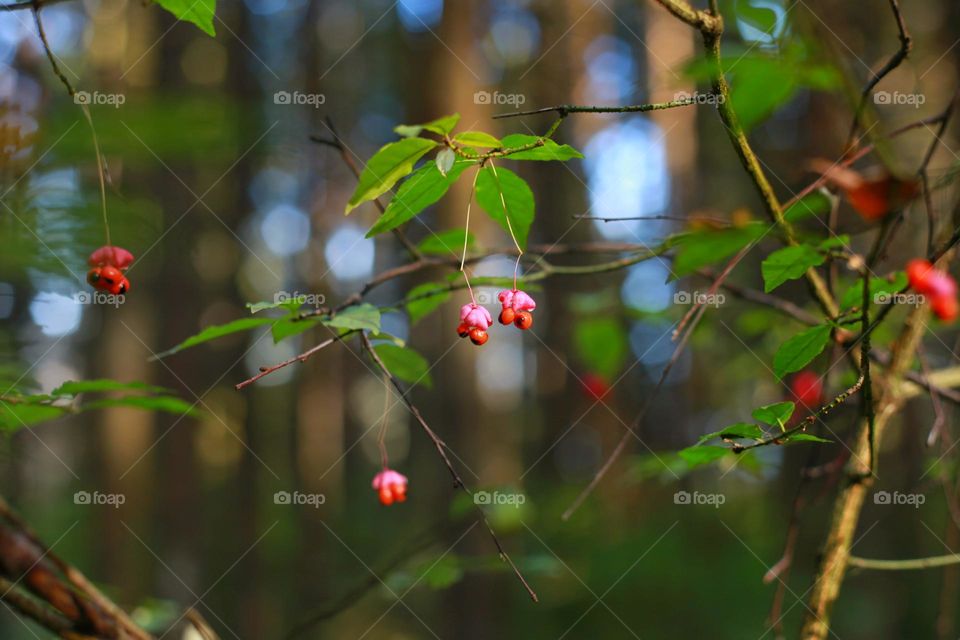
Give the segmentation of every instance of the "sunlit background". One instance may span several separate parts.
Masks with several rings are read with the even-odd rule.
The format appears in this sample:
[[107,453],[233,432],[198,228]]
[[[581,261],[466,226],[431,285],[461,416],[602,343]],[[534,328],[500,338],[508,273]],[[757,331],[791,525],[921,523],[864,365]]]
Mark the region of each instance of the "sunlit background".
[[[58,553],[74,562],[143,623],[162,626],[193,605],[223,638],[278,638],[314,617],[298,637],[379,638],[775,637],[764,622],[777,588],[760,579],[780,557],[804,449],[764,448],[753,463],[683,475],[669,454],[787,394],[768,368],[775,348],[797,328],[772,312],[730,299],[709,315],[667,380],[626,455],[569,522],[559,518],[629,427],[673,352],[672,329],[688,308],[675,295],[709,287],[703,279],[673,280],[668,257],[611,273],[549,279],[536,286],[536,324],[529,333],[498,328],[480,350],[454,332],[464,292],[414,326],[403,311],[384,312],[384,330],[408,342],[431,362],[432,390],[419,386],[410,395],[451,449],[468,485],[523,495],[524,504],[492,507],[491,523],[541,599],[533,605],[452,483],[435,450],[394,394],[385,398],[384,382],[353,344],[338,344],[237,392],[234,384],[325,339],[320,329],[274,344],[267,331],[235,335],[156,361],[150,357],[208,326],[250,315],[245,303],[304,293],[337,305],[378,272],[408,259],[392,234],[364,238],[378,214],[371,204],[342,216],[356,180],[337,151],[309,140],[338,133],[359,165],[394,136],[393,127],[459,112],[462,130],[542,134],[552,115],[492,120],[493,114],[560,104],[629,104],[669,100],[704,87],[690,66],[700,55],[697,34],[650,1],[241,0],[218,3],[215,39],[141,1],[56,2],[41,12],[50,43],[72,85],[115,102],[90,104],[108,175],[107,199],[112,241],[134,252],[130,294],[119,308],[81,303],[88,253],[105,243],[91,130],[51,70],[28,11],[0,12],[0,307],[5,373],[47,392],[67,380],[107,377],[169,386],[205,413],[197,420],[113,408],[23,430],[2,441],[4,493]],[[739,209],[760,220],[763,212],[711,104],[645,114],[570,116],[555,136],[585,153],[583,161],[510,165],[530,182],[538,204],[531,245],[601,241],[657,245],[692,216],[728,218]],[[733,85],[755,76],[762,91],[786,90],[782,105],[750,135],[785,200],[811,181],[809,158],[840,156],[853,114],[850,95],[897,49],[896,29],[886,2],[732,0],[723,4]],[[926,492],[922,508],[867,506],[855,552],[872,557],[937,555],[956,543],[936,480],[923,476],[931,408],[921,400],[909,406],[891,446],[887,485]],[[941,614],[940,597],[957,599],[955,570],[849,576],[835,618],[840,639],[938,637],[956,637],[954,607]],[[956,87],[960,7],[949,0],[927,0],[903,6],[916,44],[909,61],[881,86],[926,95],[924,105],[872,105],[884,132],[942,110]],[[829,486],[806,515],[782,608],[787,636],[795,638],[829,507]],[[408,503],[385,510],[368,484],[380,465],[375,435],[386,412],[391,465],[411,477]],[[406,228],[414,242],[463,225],[470,185],[463,181]],[[379,286],[368,300],[391,306],[416,284],[445,281],[452,269],[434,269]],[[914,171],[931,136],[921,129],[890,144],[897,169]],[[510,237],[478,214],[471,226],[484,248],[510,247]],[[892,250],[888,270],[921,245],[924,214],[916,204],[906,218],[918,244]],[[513,259],[496,255],[474,264],[474,276],[512,276]],[[122,493],[122,507],[75,505],[76,491]],[[679,489],[724,495],[722,507],[674,504]],[[0,621],[4,638],[45,637],[3,610]],[[280,491],[325,495],[320,507],[275,504]],[[757,287],[763,250],[756,250],[734,280]],[[579,344],[585,325],[609,335],[605,354]],[[832,66],[836,82],[820,87],[801,71],[815,64]],[[853,406],[839,411],[829,425],[842,436],[856,417]],[[942,147],[930,167],[940,176],[958,157]],[[951,365],[949,331],[931,361]],[[596,256],[547,256],[559,265],[598,261]],[[611,390],[599,403],[587,387],[598,382]],[[769,73],[757,58],[790,59]],[[844,209],[845,231],[863,230]],[[831,444],[818,453],[825,462],[840,451]],[[941,190],[934,201],[945,208],[953,201]],[[785,295],[806,300],[798,284]]]

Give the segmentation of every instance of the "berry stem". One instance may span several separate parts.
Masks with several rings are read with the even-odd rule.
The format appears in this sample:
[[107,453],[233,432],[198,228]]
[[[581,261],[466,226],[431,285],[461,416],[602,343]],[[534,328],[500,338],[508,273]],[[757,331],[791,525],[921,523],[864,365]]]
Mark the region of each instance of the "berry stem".
[[[512,228],[502,188],[499,192],[504,212],[504,217],[506,221],[508,230],[518,253],[517,259],[515,264],[513,288],[514,290],[518,289],[517,285],[519,265],[523,252]],[[495,179],[499,182],[495,166],[491,159],[489,164]]]
[[385,396],[383,413],[377,441],[381,459],[382,467],[385,471],[388,467],[388,454],[385,444],[385,440],[388,424],[388,415],[390,408],[390,381],[388,377],[384,375],[384,380]]

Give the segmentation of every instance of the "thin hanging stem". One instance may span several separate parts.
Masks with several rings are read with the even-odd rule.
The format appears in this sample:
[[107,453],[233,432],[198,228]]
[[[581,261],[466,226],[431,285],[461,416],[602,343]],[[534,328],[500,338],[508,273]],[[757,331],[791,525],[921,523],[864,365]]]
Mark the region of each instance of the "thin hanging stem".
[[388,467],[388,455],[385,442],[388,424],[388,416],[390,409],[390,380],[384,375],[384,380],[385,396],[383,413],[380,427],[378,435],[378,445],[380,453],[382,467],[385,471]]
[[[504,217],[506,221],[508,230],[518,253],[517,259],[515,264],[513,289],[517,290],[517,286],[519,266],[523,253],[518,241],[512,228],[504,195],[502,189],[499,189],[500,197],[504,212]],[[490,160],[489,164],[494,177],[499,185],[499,180],[496,169],[492,160]]]
[[[99,181],[102,212],[107,246],[111,245],[110,230],[107,215],[106,194],[104,165],[95,128],[88,105],[83,102],[78,102],[81,110],[90,128],[96,157]],[[36,27],[46,55],[55,74],[65,87],[70,97],[76,99],[77,92],[58,64],[56,57],[51,48],[40,15],[40,3],[34,0],[32,10]]]
[[467,253],[469,238],[469,234],[470,216],[472,204],[475,195],[477,182],[482,164],[481,164],[474,176],[467,205],[466,214],[465,230],[464,245],[459,269],[463,274],[466,285],[471,297],[472,303],[476,305],[476,299],[464,267]]

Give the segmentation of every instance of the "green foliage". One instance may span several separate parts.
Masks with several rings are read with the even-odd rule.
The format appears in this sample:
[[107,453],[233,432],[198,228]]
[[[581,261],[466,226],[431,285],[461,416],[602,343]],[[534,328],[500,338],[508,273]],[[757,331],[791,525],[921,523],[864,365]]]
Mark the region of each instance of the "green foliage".
[[236,333],[246,331],[273,323],[274,318],[242,318],[224,324],[207,327],[197,334],[188,338],[174,347],[153,356],[149,360],[157,360],[202,343]]
[[464,229],[453,229],[433,234],[420,243],[417,247],[420,252],[426,255],[445,255],[451,253],[457,256],[463,248],[465,238],[468,249],[472,248],[476,245],[475,237],[471,234],[467,233]]
[[211,36],[215,36],[215,29],[213,23],[216,5],[216,0],[155,0],[155,2],[171,13],[180,20],[192,23]]
[[480,172],[477,180],[476,193],[477,202],[482,209],[509,233],[511,228],[521,248],[525,248],[530,227],[534,218],[534,196],[528,184],[516,174],[508,169],[485,166]]
[[[905,272],[899,271],[892,275],[891,279],[876,277],[869,279],[869,297],[872,302],[885,299],[892,300],[893,295],[901,291],[907,286],[908,282]],[[862,280],[856,280],[846,290],[840,301],[841,308],[845,310],[862,307],[863,287]]]
[[398,379],[411,384],[422,384],[428,388],[432,388],[432,379],[429,373],[429,364],[423,356],[409,347],[401,347],[394,344],[379,344],[373,348],[389,372]]
[[784,211],[784,218],[790,222],[798,222],[810,216],[817,216],[825,214],[831,210],[832,204],[831,197],[822,189],[810,193],[788,207]]
[[[572,147],[566,144],[561,145],[548,138],[543,138],[543,145],[534,148],[509,154],[504,158],[512,160],[549,161],[564,161],[576,158],[583,158],[582,154]],[[542,139],[536,136],[521,134],[511,134],[501,140],[503,147],[507,149],[530,145]]]
[[406,137],[415,137],[420,135],[424,130],[441,136],[445,136],[449,134],[460,120],[460,115],[456,113],[450,115],[444,116],[424,124],[414,125],[399,125],[393,129],[399,135]]
[[252,315],[266,310],[277,309],[283,309],[289,311],[294,311],[300,308],[306,302],[306,296],[301,295],[293,297],[287,298],[280,302],[267,302],[247,303],[246,305]]
[[502,146],[502,142],[492,135],[479,131],[467,131],[456,134],[453,138],[453,142],[463,146],[479,148],[487,148],[494,149]]
[[786,341],[778,350],[774,358],[774,372],[778,379],[789,373],[797,371],[804,367],[823,351],[830,339],[831,329],[830,325],[818,325],[802,332]]
[[783,429],[795,410],[795,403],[788,401],[763,406],[756,409],[752,412],[751,416],[756,420],[773,426],[777,426]]
[[590,370],[610,381],[624,366],[628,350],[628,344],[624,328],[616,318],[601,315],[580,320],[574,328],[574,345],[577,356]]
[[758,439],[762,438],[764,434],[762,429],[755,424],[749,423],[736,423],[718,431],[706,434],[699,439],[697,444],[699,445],[715,438],[719,438],[723,440],[736,439]]
[[331,318],[327,318],[322,321],[328,326],[348,330],[363,330],[375,332],[380,332],[380,312],[377,307],[368,303],[365,303],[348,307],[339,312]]
[[410,290],[406,297],[406,307],[411,323],[415,324],[441,306],[450,296],[449,286],[441,283],[424,283]]
[[361,173],[357,186],[345,209],[345,214],[348,214],[361,203],[374,199],[389,190],[399,180],[412,172],[415,164],[422,156],[437,146],[435,141],[422,138],[406,138],[382,147],[368,162]]
[[401,186],[380,217],[366,234],[368,238],[395,228],[411,219],[424,209],[440,200],[465,169],[476,162],[466,160],[457,160],[445,176],[434,162],[426,164],[411,175]]
[[730,449],[726,447],[696,445],[684,449],[678,452],[679,457],[688,464],[690,468],[694,468],[709,464],[730,453]]
[[673,279],[685,276],[701,268],[717,262],[735,253],[747,245],[760,239],[769,229],[768,225],[756,221],[745,225],[719,229],[705,229],[682,234],[676,237],[673,241],[677,249],[676,257],[673,264]]
[[[177,415],[198,415],[192,405],[173,395],[169,389],[139,382],[123,382],[107,379],[84,381],[67,381],[48,394],[28,394],[15,389],[0,396],[0,430],[10,432],[58,418],[67,414],[74,414],[106,407],[130,407],[144,410],[165,412]],[[85,396],[109,393],[109,397],[91,398]],[[77,400],[83,394],[83,401]]]
[[814,435],[798,431],[786,435],[783,439],[784,443],[808,442],[827,443],[831,443],[831,440],[822,438]]
[[786,281],[802,277],[809,268],[821,265],[826,259],[824,255],[814,247],[804,244],[782,248],[772,253],[764,260],[761,266],[765,292],[771,292]]

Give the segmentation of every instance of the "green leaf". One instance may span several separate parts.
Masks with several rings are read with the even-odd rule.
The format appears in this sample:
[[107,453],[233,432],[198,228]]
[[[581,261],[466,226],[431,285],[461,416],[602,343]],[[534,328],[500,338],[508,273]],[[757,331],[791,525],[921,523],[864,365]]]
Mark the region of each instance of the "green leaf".
[[850,236],[846,234],[841,234],[839,235],[835,235],[828,238],[819,243],[818,248],[825,250],[836,248],[841,248],[849,246],[850,240]]
[[441,283],[425,283],[410,290],[405,298],[410,301],[406,303],[406,308],[409,315],[411,324],[415,324],[442,305],[450,296],[449,286]]
[[796,405],[793,402],[787,401],[760,407],[754,410],[751,415],[754,419],[769,425],[783,427],[793,414]]
[[109,398],[88,403],[83,406],[83,410],[89,410],[114,407],[128,407],[151,411],[160,411],[177,415],[186,415],[197,416],[198,412],[193,405],[179,398],[168,396],[126,396],[119,398]]
[[828,213],[831,209],[832,205],[831,197],[823,190],[817,190],[808,194],[788,207],[784,212],[785,219],[790,222],[798,222],[809,216],[820,215]]
[[708,464],[730,453],[731,449],[726,447],[714,446],[692,446],[678,452],[678,455],[692,468]]
[[283,309],[287,311],[293,311],[297,310],[306,303],[307,295],[298,295],[300,296],[286,297],[282,302],[267,302],[265,301],[245,304],[252,314],[256,314],[265,310],[278,309]]
[[754,440],[762,438],[764,434],[763,430],[757,425],[752,423],[744,423],[740,422],[726,427],[713,433],[707,434],[701,438],[697,443],[700,444],[714,438],[729,439],[750,439]]
[[398,134],[405,137],[417,137],[424,129],[441,136],[448,135],[460,120],[460,115],[456,113],[419,125],[399,125],[393,129]]
[[451,148],[444,148],[436,154],[435,163],[437,168],[442,176],[446,177],[449,172],[452,168],[456,161],[456,154]]
[[386,368],[392,375],[401,380],[413,384],[421,383],[428,388],[432,388],[432,379],[429,373],[429,364],[425,358],[409,347],[400,347],[393,344],[382,344],[374,346],[374,349]]
[[366,330],[375,332],[379,332],[380,328],[380,312],[378,308],[368,303],[351,306],[344,309],[331,318],[327,318],[322,321],[328,326],[349,330]]
[[[884,304],[893,300],[893,295],[904,289],[908,282],[905,272],[901,271],[893,274],[892,281],[880,277],[870,278],[869,295],[871,302]],[[857,280],[846,290],[840,301],[841,308],[845,310],[862,306],[862,280]]]
[[51,392],[51,396],[74,396],[84,393],[90,393],[120,391],[131,391],[155,393],[165,393],[169,389],[140,382],[130,382],[126,383],[108,379],[98,379],[83,381],[67,381]]
[[736,3],[736,13],[744,22],[765,33],[772,35],[773,31],[777,24],[777,14],[770,9],[763,7],[755,7],[751,5],[746,1],[741,1]]
[[574,329],[574,345],[576,354],[588,369],[609,380],[613,379],[622,368],[626,360],[628,349],[628,343],[624,328],[616,318],[601,315],[579,321]]
[[152,356],[149,360],[157,360],[202,343],[238,332],[247,331],[262,326],[273,323],[276,319],[259,317],[261,318],[243,318],[221,325],[207,327],[199,333],[188,338],[170,349]]
[[216,4],[216,0],[155,0],[159,5],[171,13],[179,20],[189,22],[194,24],[210,36],[215,36],[214,19]]
[[673,264],[671,280],[682,277],[708,265],[713,264],[733,254],[762,237],[769,227],[765,223],[753,222],[743,226],[720,229],[709,229],[687,233],[676,237],[677,254]]
[[492,135],[479,131],[466,131],[458,134],[453,138],[454,142],[464,146],[484,148],[497,148],[503,145],[501,141]]
[[464,574],[464,570],[458,557],[453,554],[446,554],[437,560],[431,561],[425,573],[421,574],[419,580],[431,588],[438,590],[448,588],[461,580]]
[[[533,221],[535,213],[534,196],[528,184],[516,174],[508,169],[487,166],[480,170],[476,187],[476,197],[478,205],[509,233],[511,229],[520,247],[525,248],[530,227]],[[504,202],[506,206],[506,216],[504,210]]]
[[771,253],[762,263],[761,270],[763,276],[765,292],[771,292],[786,281],[802,277],[809,268],[821,265],[825,260],[825,256],[815,248],[808,245],[799,245],[795,246],[789,246]]
[[7,431],[12,431],[57,418],[67,413],[67,409],[43,404],[17,404],[5,402],[0,402],[0,430]]
[[367,238],[393,229],[410,220],[424,209],[439,200],[467,167],[473,165],[474,161],[458,160],[445,177],[434,163],[429,163],[419,169],[403,182],[394,197],[387,206],[384,212],[366,234]]
[[809,442],[828,443],[832,443],[833,441],[810,434],[802,432],[797,432],[792,434],[787,435],[783,440],[785,443],[796,442]]
[[[561,145],[548,138],[543,138],[543,144],[535,148],[508,154],[504,159],[515,160],[554,161],[564,161],[576,158],[583,158],[582,154],[571,146],[565,144]],[[504,137],[501,141],[504,149],[521,147],[535,143],[541,139],[536,136],[521,134],[514,134]]]
[[278,343],[285,339],[302,333],[322,322],[321,318],[315,317],[297,319],[297,313],[290,316],[279,319],[272,325],[271,332],[274,343]]
[[[449,253],[457,255],[463,250],[466,231],[463,229],[454,229],[438,233],[432,234],[420,243],[417,248],[421,253],[429,255],[445,255]],[[471,234],[466,234],[466,244],[469,250],[475,246],[475,237]]]
[[778,108],[792,98],[798,87],[795,71],[792,67],[785,69],[783,62],[775,57],[763,55],[747,55],[737,64],[735,76],[731,83],[731,104],[744,131],[748,131],[771,115]]
[[347,215],[355,208],[364,202],[374,199],[389,190],[399,180],[410,173],[418,160],[437,145],[436,141],[420,138],[407,138],[384,146],[368,161],[359,178],[357,186],[345,209]]
[[823,351],[830,339],[831,327],[827,325],[820,325],[808,329],[787,340],[777,351],[774,358],[774,373],[780,379],[785,375],[802,369]]

